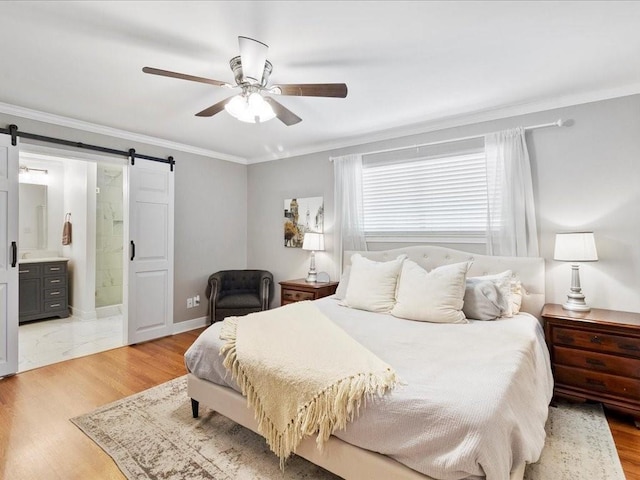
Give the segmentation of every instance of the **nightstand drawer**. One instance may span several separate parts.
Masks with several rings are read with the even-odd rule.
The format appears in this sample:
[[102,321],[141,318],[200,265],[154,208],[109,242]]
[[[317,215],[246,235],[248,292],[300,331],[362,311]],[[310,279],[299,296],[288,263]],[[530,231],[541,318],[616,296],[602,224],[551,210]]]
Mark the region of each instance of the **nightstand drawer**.
[[554,362],[557,364],[598,371],[604,373],[609,373],[615,375],[626,376],[640,379],[640,359],[636,359],[599,353],[577,349],[554,346],[553,353]]
[[636,338],[578,330],[561,328],[553,328],[553,343],[556,345],[564,345],[588,349],[592,349],[603,352],[617,353],[640,358],[640,338]]
[[627,378],[615,375],[611,375],[597,372],[591,372],[584,369],[556,365],[554,374],[556,386],[571,386],[584,390],[613,396],[617,395],[629,398],[640,403],[640,380]]
[[306,300],[314,300],[316,295],[312,292],[308,292],[292,290],[283,288],[281,292],[281,296],[283,301],[296,302]]

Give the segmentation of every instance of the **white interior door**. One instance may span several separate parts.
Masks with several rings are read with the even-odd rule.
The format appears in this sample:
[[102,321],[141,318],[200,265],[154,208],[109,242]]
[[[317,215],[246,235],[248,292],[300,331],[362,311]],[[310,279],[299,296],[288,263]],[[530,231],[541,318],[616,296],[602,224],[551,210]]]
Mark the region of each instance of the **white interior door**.
[[0,135],[0,376],[5,376],[17,373],[18,366],[18,264],[18,146],[12,146],[10,135]]
[[129,247],[128,284],[125,290],[125,305],[128,301],[126,344],[133,344],[172,334],[173,315],[174,201],[174,175],[168,164],[135,158],[135,164],[128,166],[129,199]]

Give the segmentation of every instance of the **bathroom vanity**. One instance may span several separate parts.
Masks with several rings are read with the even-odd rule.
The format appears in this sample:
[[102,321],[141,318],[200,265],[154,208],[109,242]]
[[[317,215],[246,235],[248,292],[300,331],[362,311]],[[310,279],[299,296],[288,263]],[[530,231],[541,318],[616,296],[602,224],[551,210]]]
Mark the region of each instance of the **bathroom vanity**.
[[69,316],[68,295],[68,278],[67,267],[68,259],[55,257],[45,258],[21,259],[19,263],[19,323],[40,319],[55,317],[65,318]]

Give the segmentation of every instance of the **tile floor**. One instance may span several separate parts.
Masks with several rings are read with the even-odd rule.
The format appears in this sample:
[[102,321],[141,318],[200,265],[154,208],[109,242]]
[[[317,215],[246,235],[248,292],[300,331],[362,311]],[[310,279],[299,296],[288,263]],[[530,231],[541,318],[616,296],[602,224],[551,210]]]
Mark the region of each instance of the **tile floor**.
[[123,346],[123,319],[121,314],[90,320],[81,320],[71,316],[64,319],[52,319],[37,321],[20,325],[19,330],[19,366],[18,371],[22,372],[43,366]]

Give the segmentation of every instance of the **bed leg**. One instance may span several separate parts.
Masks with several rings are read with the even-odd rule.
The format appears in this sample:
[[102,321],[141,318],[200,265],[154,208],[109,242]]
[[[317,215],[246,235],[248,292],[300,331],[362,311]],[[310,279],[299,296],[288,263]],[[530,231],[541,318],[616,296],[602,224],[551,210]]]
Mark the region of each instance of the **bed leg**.
[[191,401],[192,410],[192,414],[193,418],[198,418],[199,414],[199,401],[196,400],[192,398]]

